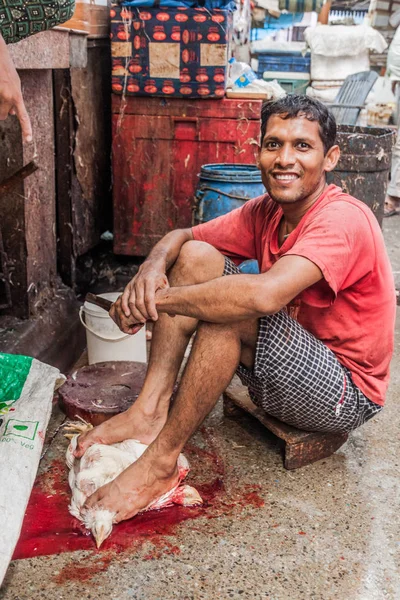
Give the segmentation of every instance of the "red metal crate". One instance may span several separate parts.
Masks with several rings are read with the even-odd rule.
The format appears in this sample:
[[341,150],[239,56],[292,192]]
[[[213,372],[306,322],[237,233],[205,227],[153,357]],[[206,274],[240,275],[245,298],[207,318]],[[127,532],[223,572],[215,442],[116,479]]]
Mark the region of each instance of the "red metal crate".
[[171,229],[191,227],[195,192],[201,165],[209,163],[254,163],[257,155],[260,123],[261,100],[232,99],[212,100],[200,100],[148,98],[123,98],[113,96],[113,170],[114,228],[114,250],[117,254],[146,256],[157,241]]

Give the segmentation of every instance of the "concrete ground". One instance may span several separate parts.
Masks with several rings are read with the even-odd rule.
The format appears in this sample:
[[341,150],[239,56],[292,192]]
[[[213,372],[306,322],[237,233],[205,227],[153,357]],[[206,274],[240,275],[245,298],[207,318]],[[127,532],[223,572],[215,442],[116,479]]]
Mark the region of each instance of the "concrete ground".
[[[185,513],[186,520],[179,522],[179,508],[172,513],[158,513],[158,525],[132,520],[127,530],[115,527],[118,544],[110,539],[99,552],[87,537],[82,550],[18,560],[11,563],[0,596],[1,600],[67,599],[118,600],[194,599],[353,600],[400,599],[400,521],[399,517],[400,385],[400,330],[398,326],[390,389],[385,411],[351,435],[348,442],[330,458],[295,471],[286,471],[283,466],[280,445],[274,437],[248,416],[239,422],[225,419],[219,404],[191,442],[187,453],[193,467],[190,480],[201,489],[208,501],[204,508]],[[384,232],[396,280],[400,284],[400,216],[384,221]],[[49,477],[56,460],[62,458],[65,446],[60,432],[55,436],[39,470]],[[48,440],[62,418],[56,409],[48,435]]]

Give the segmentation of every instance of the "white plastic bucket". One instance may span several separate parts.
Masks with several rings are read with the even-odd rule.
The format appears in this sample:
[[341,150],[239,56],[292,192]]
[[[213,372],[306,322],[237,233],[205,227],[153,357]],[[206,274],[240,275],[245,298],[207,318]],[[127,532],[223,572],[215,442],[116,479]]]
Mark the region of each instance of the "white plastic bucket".
[[[80,308],[80,319],[86,330],[86,334],[88,353],[88,361],[90,365],[101,362],[112,361],[126,361],[147,362],[146,343],[146,336],[145,327],[143,327],[134,335],[126,334],[121,331],[111,318],[107,311],[89,302],[85,302]],[[100,297],[105,298],[113,302],[119,297],[120,293],[100,293]]]

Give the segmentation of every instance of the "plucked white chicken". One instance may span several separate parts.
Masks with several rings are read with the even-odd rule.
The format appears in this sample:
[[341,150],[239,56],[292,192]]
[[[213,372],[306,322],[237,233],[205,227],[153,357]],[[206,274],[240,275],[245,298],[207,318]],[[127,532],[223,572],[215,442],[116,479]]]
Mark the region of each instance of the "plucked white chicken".
[[[66,453],[66,463],[70,470],[68,479],[72,494],[69,512],[78,519],[93,533],[98,549],[111,532],[115,516],[111,511],[94,507],[89,509],[83,508],[87,498],[99,488],[115,479],[119,474],[138,459],[148,446],[133,439],[128,439],[122,442],[110,445],[94,444],[88,448],[81,458],[76,458],[73,453],[76,449],[79,435],[92,429],[92,425],[82,420],[78,422],[71,422],[64,428],[68,432],[65,436],[71,440]],[[190,469],[189,464],[184,455],[180,454],[178,461],[179,483],[171,490],[147,506],[144,510],[160,509],[174,504],[186,506],[192,506],[202,504],[202,500],[198,492],[191,486],[182,484]]]

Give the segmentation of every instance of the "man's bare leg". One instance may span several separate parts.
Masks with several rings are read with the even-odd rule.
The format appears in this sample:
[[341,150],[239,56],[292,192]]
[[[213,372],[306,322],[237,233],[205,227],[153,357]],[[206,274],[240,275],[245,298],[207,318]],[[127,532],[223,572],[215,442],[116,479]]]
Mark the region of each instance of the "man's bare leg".
[[98,503],[116,513],[116,522],[132,517],[154,500],[174,487],[178,482],[177,459],[185,443],[213,408],[221,394],[227,387],[237,367],[239,361],[249,369],[253,368],[258,329],[258,321],[244,321],[233,324],[220,324],[200,323],[191,354],[180,384],[176,399],[163,429],[141,458],[122,473],[112,482],[102,487],[90,497],[86,506],[92,506]]
[[[191,336],[197,327],[197,320],[188,317],[178,316],[172,318],[166,314],[160,314],[158,320],[154,325],[149,363],[143,387],[137,400],[127,411],[110,419],[81,437],[76,455],[80,456],[93,443],[111,444],[130,438],[136,439],[149,445],[157,436],[166,422],[172,391],[183,359],[184,353]],[[169,282],[172,287],[197,284],[222,276],[224,265],[224,257],[213,247],[202,242],[190,241],[183,246],[179,257],[169,273]]]

